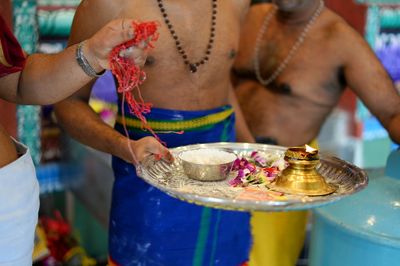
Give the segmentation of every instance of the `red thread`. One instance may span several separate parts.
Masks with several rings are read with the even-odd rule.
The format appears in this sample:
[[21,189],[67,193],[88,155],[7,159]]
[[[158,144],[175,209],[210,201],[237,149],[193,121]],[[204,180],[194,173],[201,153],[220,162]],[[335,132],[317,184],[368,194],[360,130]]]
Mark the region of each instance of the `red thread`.
[[[135,35],[133,39],[114,48],[110,55],[110,60],[109,58],[112,73],[116,76],[118,83],[118,93],[126,94],[125,98],[128,104],[130,112],[142,121],[142,127],[150,131],[158,140],[158,136],[154,132],[147,124],[146,118],[143,116],[151,111],[152,104],[144,101],[141,95],[139,87],[146,79],[146,74],[129,58],[120,57],[120,52],[132,46],[137,46],[143,42],[146,42],[146,49],[154,48],[153,42],[157,40],[159,35],[157,31],[158,26],[157,22],[151,21],[153,22],[145,22],[141,23],[133,22],[132,26],[134,30]],[[133,93],[135,89],[139,99],[136,99]]]
[[[109,58],[109,62],[112,72],[117,79],[118,83],[117,91],[122,95],[122,109],[123,123],[126,136],[129,138],[128,130],[126,128],[124,106],[125,99],[128,104],[130,113],[136,116],[142,123],[142,128],[147,130],[159,141],[164,144],[148,124],[144,115],[150,113],[152,105],[151,103],[145,102],[141,95],[139,86],[146,80],[146,73],[135,64],[132,59],[121,57],[120,52],[127,49],[132,46],[137,46],[144,41],[146,45],[145,49],[149,49],[154,48],[153,44],[159,37],[157,30],[159,24],[153,21],[140,23],[134,21],[132,25],[134,32],[134,38],[131,40],[114,48],[110,54]],[[128,145],[134,162],[137,162],[130,145]],[[134,95],[135,90],[137,97],[137,100]]]

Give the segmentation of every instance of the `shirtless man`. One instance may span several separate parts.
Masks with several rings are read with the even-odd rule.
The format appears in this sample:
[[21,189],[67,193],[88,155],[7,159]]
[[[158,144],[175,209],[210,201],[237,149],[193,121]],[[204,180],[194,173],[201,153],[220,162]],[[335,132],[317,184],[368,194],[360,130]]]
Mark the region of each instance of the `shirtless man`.
[[[273,4],[259,4],[251,7],[244,26],[238,55],[234,65],[234,71],[236,78],[236,92],[247,123],[258,142],[288,146],[303,145],[316,138],[324,121],[338,102],[343,91],[347,85],[356,93],[371,111],[381,122],[395,142],[400,142],[400,98],[386,72],[362,37],[340,17],[329,9],[325,8],[320,0],[273,0]],[[303,243],[306,218],[305,213],[291,212],[283,213],[255,213],[251,222],[255,235],[251,259],[256,265],[283,266],[291,266],[295,264]],[[276,251],[282,249],[288,251],[283,255]],[[273,235],[277,237],[273,241],[269,241]]]
[[[21,144],[11,139],[0,124],[0,243],[0,264],[12,266],[32,265],[32,255],[34,240],[34,232],[38,217],[39,199],[38,183],[35,174],[35,169],[27,148]],[[75,56],[76,45],[56,54],[51,55],[37,54],[26,57],[14,36],[0,14],[0,98],[5,100],[22,104],[50,104],[70,95],[83,85],[90,81],[92,77],[88,76],[77,63]],[[91,66],[98,72],[108,67],[108,55],[112,48],[133,38],[134,31],[130,27],[122,28],[122,20],[114,20],[106,25],[93,36],[86,41],[82,48],[83,54]],[[153,138],[146,138],[134,143],[134,151],[138,159],[153,153],[168,155],[168,151]],[[137,47],[128,51],[123,51],[124,55],[132,58],[137,54],[143,53],[143,49]],[[130,23],[127,19],[125,22]]]
[[[241,40],[239,53],[234,67],[239,81],[236,91],[245,117],[254,136],[261,140],[269,140],[278,144],[287,146],[302,145],[316,138],[324,121],[339,101],[340,97],[346,86],[354,91],[388,131],[393,141],[400,143],[400,98],[385,70],[363,38],[340,17],[327,8],[323,8],[320,14],[316,13],[321,5],[320,0],[274,0],[275,5],[261,4],[252,6],[244,28],[245,35]],[[273,14],[264,33],[257,44],[257,39],[262,25],[269,14]],[[310,30],[304,34],[304,43],[293,49],[307,26]],[[262,81],[258,80],[254,66],[255,62],[259,67]],[[287,63],[283,63],[291,50],[294,50],[292,58]],[[315,15],[315,23],[309,21]],[[258,57],[253,56],[258,49]],[[282,65],[282,71],[276,71]],[[271,78],[276,72],[276,78]]]
[[[234,109],[236,104],[230,78],[230,70],[238,48],[240,24],[251,1],[244,0],[183,1],[141,0],[133,1],[113,0],[87,0],[82,2],[77,10],[70,39],[70,44],[77,43],[91,35],[109,20],[120,17],[127,17],[142,21],[160,21],[159,38],[147,58],[142,58],[146,63],[143,70],[147,73],[147,80],[140,88],[145,101],[153,103],[153,110],[147,117],[149,124],[169,147],[198,143],[225,141],[235,141],[233,105]],[[239,265],[247,260],[250,243],[248,214],[210,209],[178,201],[150,186],[136,176],[135,168],[130,163],[128,148],[115,149],[127,141],[120,116],[114,129],[103,123],[88,105],[91,87],[87,86],[74,96],[56,105],[56,114],[62,126],[75,138],[85,144],[113,155],[113,167],[115,175],[109,233],[109,245],[110,265],[134,265]],[[141,129],[139,121],[129,113],[129,109],[125,103],[126,122],[132,139],[150,135]],[[243,118],[235,108],[238,130],[238,138],[243,141],[252,141],[251,135],[243,126]],[[170,132],[184,130],[182,135]]]

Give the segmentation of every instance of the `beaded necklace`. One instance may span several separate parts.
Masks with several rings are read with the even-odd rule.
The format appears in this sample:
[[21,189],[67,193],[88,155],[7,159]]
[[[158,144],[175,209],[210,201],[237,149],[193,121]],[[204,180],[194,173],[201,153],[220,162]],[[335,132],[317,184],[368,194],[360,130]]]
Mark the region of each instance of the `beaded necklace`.
[[171,35],[175,42],[176,47],[185,64],[189,69],[191,73],[197,72],[199,66],[204,65],[209,59],[213,47],[215,35],[216,26],[217,4],[217,0],[212,0],[212,7],[211,26],[209,39],[205,53],[205,54],[201,59],[196,62],[190,62],[186,52],[183,48],[180,40],[172,24],[171,23],[163,3],[163,0],[157,0],[160,11],[163,17],[165,23]]
[[266,79],[263,78],[261,74],[260,67],[259,56],[259,52],[263,36],[264,36],[267,28],[273,16],[276,12],[276,8],[272,11],[267,14],[264,20],[263,24],[258,33],[254,50],[254,56],[253,61],[255,73],[258,80],[262,85],[267,86],[279,76],[287,66],[290,61],[303,43],[307,34],[314,23],[321,13],[324,7],[324,2],[321,0],[319,6],[310,19],[299,36],[295,43],[290,50],[287,56],[273,73]]

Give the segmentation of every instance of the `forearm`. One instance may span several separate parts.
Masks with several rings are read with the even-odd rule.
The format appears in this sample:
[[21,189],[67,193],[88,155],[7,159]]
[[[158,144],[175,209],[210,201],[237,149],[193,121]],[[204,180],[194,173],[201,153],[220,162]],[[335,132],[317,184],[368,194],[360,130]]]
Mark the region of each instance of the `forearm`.
[[[86,75],[76,61],[75,56],[76,44],[57,54],[48,55],[44,54],[36,54],[32,55],[27,58],[26,66],[20,76],[19,87],[18,85],[15,102],[22,104],[51,104],[59,101],[69,96],[89,82],[92,78]],[[101,71],[101,67],[95,64],[93,64],[96,71]],[[92,57],[88,50],[86,50],[88,57]],[[90,61],[95,62],[95,60]]]
[[240,106],[238,102],[235,94],[233,88],[231,88],[229,94],[229,101],[235,110],[236,122],[235,128],[236,128],[237,141],[242,142],[254,143],[256,141],[255,140],[250,131],[246,123],[242,112]]
[[101,120],[99,116],[84,102],[76,99],[69,99],[55,105],[55,111],[58,122],[67,133],[75,139],[84,144],[93,148],[119,157],[124,157],[121,153],[123,149],[119,148],[126,143],[126,138]]
[[395,143],[400,144],[400,114],[399,114],[392,118],[388,127],[388,132],[391,138]]

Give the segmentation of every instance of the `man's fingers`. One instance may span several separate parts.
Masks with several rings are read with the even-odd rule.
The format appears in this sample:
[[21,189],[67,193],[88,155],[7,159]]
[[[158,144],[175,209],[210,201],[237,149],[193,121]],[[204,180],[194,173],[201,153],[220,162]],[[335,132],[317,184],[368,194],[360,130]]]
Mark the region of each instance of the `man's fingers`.
[[174,161],[174,157],[173,156],[169,151],[170,150],[165,149],[164,156],[163,156],[166,161],[170,163],[172,163]]
[[170,151],[166,148],[160,144],[161,148],[160,146],[161,151],[159,151],[159,153],[164,161],[171,163],[174,161],[174,158]]
[[115,37],[110,39],[113,39],[116,43],[116,45],[121,44],[130,40],[134,38],[135,34],[134,29],[132,24],[134,20],[130,19],[122,18],[123,19],[118,19],[111,22],[110,21],[109,28],[110,30],[114,36]]
[[145,49],[147,46],[147,41],[144,41],[144,40],[140,42],[138,46],[138,48],[143,49]]
[[139,58],[135,58],[134,61],[135,65],[141,67],[143,67],[145,65],[146,61],[146,59],[141,57],[137,57]]
[[131,26],[130,25],[127,31],[127,33],[128,37],[127,35],[128,40],[130,40],[134,38],[135,37],[135,33],[133,27]]
[[138,48],[138,47],[133,46],[121,51],[119,55],[120,56],[129,59],[135,63],[135,65],[137,65],[141,67],[144,66],[145,63],[147,58],[147,52],[143,50]]
[[156,161],[163,160],[169,163],[173,163],[174,159],[174,158],[170,152],[169,151],[165,151],[162,153],[158,153],[154,154],[155,159]]
[[129,26],[125,26],[125,29],[120,30],[116,33],[118,34],[116,40],[119,43],[117,44],[121,44],[130,40],[134,38],[135,37],[135,33],[134,30],[130,24]]
[[167,162],[172,163],[174,160],[173,156],[168,149],[158,142],[158,141],[154,139],[151,141],[154,141],[152,146],[150,150],[148,151],[154,155],[156,160],[161,160],[161,159]]
[[128,58],[133,56],[131,55],[132,53],[133,47],[129,47],[128,49],[121,50],[119,54],[120,57],[124,57]]

